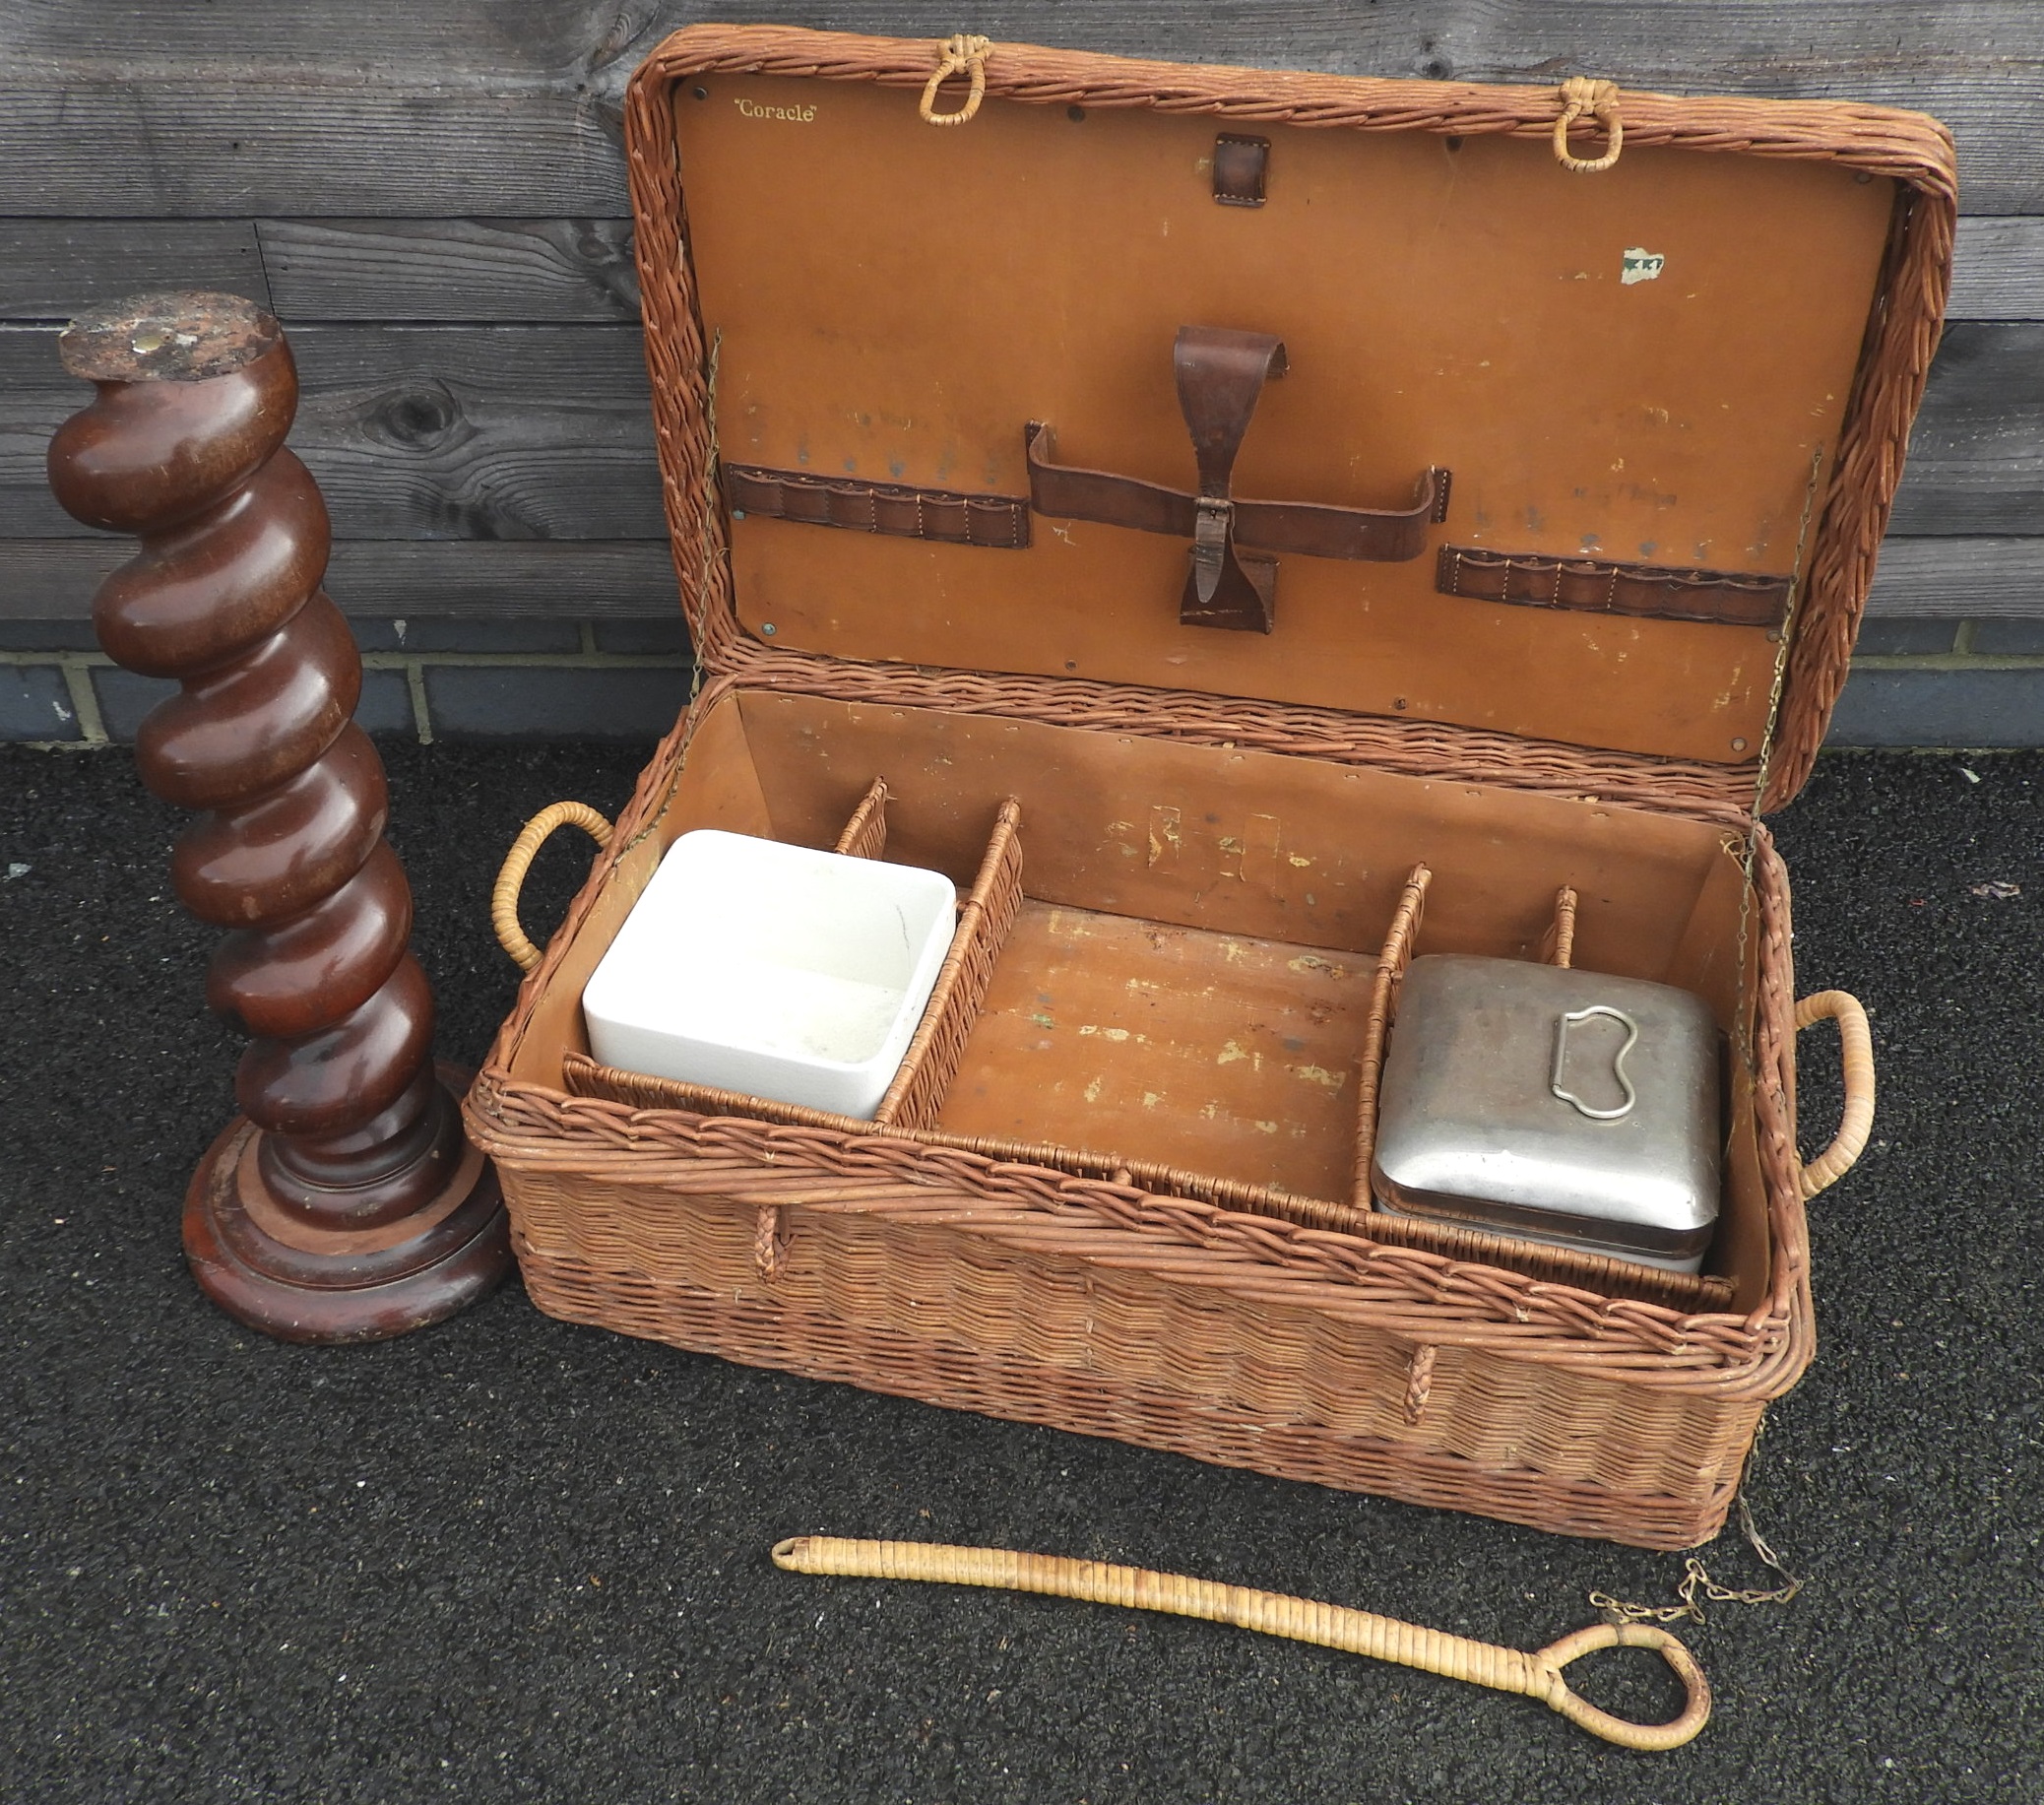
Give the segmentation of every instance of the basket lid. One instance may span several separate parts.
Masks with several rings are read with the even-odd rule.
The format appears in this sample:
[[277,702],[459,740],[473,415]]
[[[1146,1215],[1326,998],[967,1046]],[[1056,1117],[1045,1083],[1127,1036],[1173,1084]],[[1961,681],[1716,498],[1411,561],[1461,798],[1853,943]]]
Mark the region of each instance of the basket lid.
[[706,663],[775,652],[1254,698],[1733,767],[1757,761],[1774,720],[1775,802],[1802,781],[1838,689],[1942,312],[1954,194],[1949,138],[1926,117],[1863,106],[1682,99],[1571,85],[1587,113],[1559,140],[1557,91],[1254,74],[953,40],[950,82],[918,99],[946,46],[786,30],[696,27],[671,37],[636,78],[628,116],[651,362],[676,549]]

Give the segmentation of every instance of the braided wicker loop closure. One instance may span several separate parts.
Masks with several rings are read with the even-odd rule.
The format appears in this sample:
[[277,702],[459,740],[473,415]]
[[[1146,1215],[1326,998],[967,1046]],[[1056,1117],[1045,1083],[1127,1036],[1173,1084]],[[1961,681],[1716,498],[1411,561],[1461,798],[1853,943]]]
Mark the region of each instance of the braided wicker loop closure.
[[788,1243],[787,1211],[777,1203],[760,1208],[756,1214],[753,1252],[754,1263],[761,1277],[770,1280],[776,1277],[785,1262]]
[[1868,1017],[1863,1005],[1850,993],[1834,990],[1809,996],[1797,1003],[1793,1022],[1799,1033],[1820,1019],[1834,1019],[1839,1027],[1845,1097],[1839,1129],[1832,1142],[1819,1158],[1802,1165],[1799,1181],[1801,1196],[1807,1201],[1838,1180],[1856,1163],[1870,1136],[1875,1111],[1876,1091],[1873,1048]]
[[[927,124],[952,127],[969,121],[976,115],[985,97],[986,84],[985,62],[991,52],[991,41],[984,36],[959,33],[941,41],[940,61],[925,87],[919,105],[920,116]],[[962,73],[969,75],[970,91],[964,105],[956,112],[939,112],[936,107],[939,89],[947,78]]]
[[523,971],[532,971],[540,962],[543,955],[521,929],[517,908],[523,883],[539,849],[559,826],[572,824],[581,828],[595,840],[600,850],[607,848],[612,835],[611,823],[596,809],[580,802],[566,801],[552,804],[530,819],[507,853],[493,886],[491,905],[492,926],[502,947]]
[[[996,1549],[804,1535],[782,1541],[771,1556],[784,1571],[832,1576],[925,1580],[1040,1593],[1213,1621],[1369,1656],[1539,1700],[1582,1728],[1620,1746],[1642,1751],[1672,1750],[1692,1740],[1707,1722],[1712,1705],[1707,1678],[1685,1644],[1669,1632],[1645,1624],[1593,1625],[1531,1653],[1437,1632],[1369,1612],[1265,1591],[1122,1566]],[[1681,1715],[1661,1725],[1634,1724],[1592,1706],[1570,1691],[1561,1669],[1586,1653],[1613,1646],[1649,1647],[1661,1653],[1689,1695]]]
[[1558,893],[1554,926],[1555,942],[1552,962],[1559,968],[1567,969],[1571,963],[1576,912],[1578,897],[1573,887],[1565,887]]
[[1422,1344],[1414,1347],[1408,1368],[1408,1381],[1404,1403],[1404,1415],[1407,1423],[1418,1425],[1429,1402],[1437,1350],[1433,1344]]
[[[1553,141],[1556,158],[1565,169],[1578,173],[1595,173],[1611,169],[1619,160],[1623,146],[1623,127],[1619,109],[1619,88],[1612,81],[1573,76],[1564,81],[1560,89],[1563,109],[1555,124]],[[1605,126],[1609,142],[1604,155],[1591,161],[1577,158],[1569,152],[1567,141],[1570,127],[1584,116],[1592,116]]]

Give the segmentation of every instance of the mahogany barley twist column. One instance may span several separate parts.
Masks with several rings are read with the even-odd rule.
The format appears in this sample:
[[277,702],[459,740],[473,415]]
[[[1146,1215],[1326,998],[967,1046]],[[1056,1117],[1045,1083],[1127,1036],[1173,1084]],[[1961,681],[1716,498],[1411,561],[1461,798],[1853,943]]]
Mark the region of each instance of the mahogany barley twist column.
[[362,670],[349,627],[320,585],[331,546],[328,513],[309,472],[284,445],[298,396],[293,358],[275,318],[234,295],[176,293],[137,296],[76,321],[58,343],[67,369],[97,385],[97,399],[58,429],[48,468],[57,499],[83,523],[140,537],[141,553],[106,579],[94,604],[99,643],[120,666],[183,684],[141,724],[136,756],[141,780],[161,799],[203,812],[179,837],[170,860],[175,893],[193,914],[227,931],[208,969],[208,1003],[254,1036],[237,1068],[238,1116],[205,1155],[186,1195],[183,1242],[198,1283],[232,1317],[287,1340],[344,1342],[390,1336],[450,1316],[499,1283],[510,1263],[506,1221],[492,1169],[466,1141],[450,1087],[463,1078],[432,1061],[433,1003],[425,976],[408,948],[413,903],[403,868],[385,840],[387,783],[374,746],[352,720]]

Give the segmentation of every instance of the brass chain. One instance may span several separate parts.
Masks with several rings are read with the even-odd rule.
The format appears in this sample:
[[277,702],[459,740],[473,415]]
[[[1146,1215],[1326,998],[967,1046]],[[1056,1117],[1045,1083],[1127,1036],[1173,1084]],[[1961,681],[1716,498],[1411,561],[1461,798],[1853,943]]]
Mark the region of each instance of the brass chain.
[[[1686,1558],[1683,1578],[1677,1588],[1678,1605],[1655,1606],[1621,1600],[1601,1590],[1589,1593],[1589,1603],[1616,1624],[1650,1622],[1664,1624],[1684,1619],[1702,1626],[1707,1620],[1701,1603],[1785,1604],[1797,1596],[1806,1581],[1790,1572],[1770,1544],[1757,1532],[1743,1481],[1734,1503],[1740,1528],[1757,1558],[1783,1582],[1771,1589],[1734,1588],[1718,1582],[1695,1556]],[[1756,1453],[1765,1420],[1756,1434]]]
[[[1804,586],[1804,559],[1825,450],[1820,444],[1814,452],[1800,521],[1791,581],[1778,639],[1749,824],[1741,845],[1728,836],[1723,850],[1740,860],[1742,871],[1741,903],[1736,945],[1737,982],[1742,991],[1746,985],[1754,895],[1754,869],[1757,853],[1757,827],[1769,778],[1790,653]],[[1759,1083],[1753,1034],[1753,1009],[1742,1005],[1736,1021],[1736,1042],[1741,1063],[1754,1085]]]
[[1622,1601],[1603,1591],[1590,1592],[1588,1601],[1614,1623],[1692,1621],[1702,1626],[1707,1620],[1698,1596],[1712,1602],[1752,1605],[1789,1602],[1800,1592],[1805,1580],[1789,1573],[1768,1543],[1758,1535],[1743,1491],[1736,1498],[1736,1508],[1742,1528],[1757,1557],[1785,1582],[1768,1590],[1727,1587],[1713,1579],[1699,1560],[1693,1556],[1686,1559],[1684,1577],[1677,1589],[1681,1603],[1660,1607]]
[[[721,453],[717,405],[722,334],[720,329],[714,332],[706,360],[705,407],[708,443],[705,482],[705,525],[699,594],[708,600],[720,553],[717,527],[721,484]],[[702,690],[704,679],[703,665],[699,650],[693,658],[689,701],[691,706]]]
[[[1721,844],[1726,854],[1740,861],[1742,875],[1736,969],[1742,993],[1746,984],[1755,893],[1754,869],[1757,854],[1757,828],[1775,745],[1788,662],[1803,590],[1805,551],[1824,458],[1821,445],[1813,454],[1799,527],[1793,574],[1777,646],[1749,826],[1744,836],[1726,835]],[[1781,1578],[1783,1584],[1769,1590],[1732,1589],[1713,1579],[1698,1559],[1689,1556],[1678,1589],[1679,1605],[1659,1607],[1624,1602],[1604,1592],[1590,1593],[1590,1602],[1616,1622],[1706,1621],[1699,1600],[1753,1604],[1789,1602],[1801,1589],[1803,1581],[1790,1574],[1756,1528],[1743,1482],[1733,1504],[1742,1529],[1760,1562]],[[1735,1024],[1739,1061],[1756,1089],[1759,1081],[1754,1038],[1754,999],[1743,996]],[[1764,1417],[1756,1431],[1756,1450],[1764,1426]]]

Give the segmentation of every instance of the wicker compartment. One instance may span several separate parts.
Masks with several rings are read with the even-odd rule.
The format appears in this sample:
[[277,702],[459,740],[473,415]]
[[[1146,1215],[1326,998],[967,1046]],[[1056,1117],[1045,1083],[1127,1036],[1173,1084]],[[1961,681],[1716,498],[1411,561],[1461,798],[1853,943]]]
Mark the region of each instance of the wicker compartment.
[[[1060,893],[1031,901],[1020,875],[1019,802],[1007,800],[961,921],[952,961],[970,980],[939,993],[875,1122],[606,1066],[576,1047],[562,1056],[562,1082],[571,1093],[646,1107],[738,1116],[858,1135],[887,1126],[922,1142],[1140,1184],[1149,1190],[1505,1267],[1523,1274],[1688,1309],[1728,1307],[1735,1296],[1734,1249],[1756,1263],[1753,1242],[1727,1238],[1720,1268],[1696,1277],[1467,1226],[1374,1215],[1369,1185],[1380,1072],[1400,979],[1416,947],[1431,869],[1414,867],[1373,956],[1364,946],[1197,931],[1183,919],[1197,912],[1197,891],[1156,886],[1169,919],[1087,908],[1099,877],[1069,872]],[[1577,892],[1565,884],[1536,945],[1517,907],[1499,939],[1491,924],[1460,929],[1515,955],[1570,963]],[[886,784],[875,782],[836,848],[884,849]],[[1025,928],[987,1022],[979,1016],[1019,911]],[[1088,1020],[1057,1020],[1065,1005],[1043,985],[1078,979]],[[1147,1107],[1131,1124],[1125,1109],[1094,1111],[1107,1087],[1141,1094]],[[1265,1138],[1278,1132],[1310,1145],[1290,1161],[1258,1157]],[[1238,1025],[1236,1011],[1277,1015],[1258,1037]],[[1343,858],[1373,858],[1344,821]],[[1676,977],[1694,976],[1696,945],[1674,965]],[[671,831],[695,822],[676,804],[668,812]],[[1211,1083],[1184,1091],[1187,1066]],[[965,1095],[952,1099],[962,1065],[968,1067]],[[1347,909],[1322,931],[1342,934]],[[947,816],[958,799],[937,799]]]
[[[901,440],[930,470],[875,483],[773,471],[772,440],[850,420],[833,462],[990,384],[985,440],[1013,412],[1012,474],[1042,386],[1082,450],[1091,390],[1029,358],[1116,355],[1154,328],[1112,284],[1081,311],[1043,311],[1048,252],[1016,260],[1005,229],[1114,237],[1116,213],[1179,193],[1217,121],[1272,135],[1271,229],[1312,254],[1341,207],[1430,210],[1441,154],[1544,245],[1539,209],[1617,206],[1639,188],[1553,188],[1556,94],[1193,69],[997,45],[980,124],[932,134],[915,120],[933,46],[779,30],[695,27],[667,40],[633,82],[626,110],[656,421],[682,596],[709,683],[661,748],[504,1027],[467,1103],[472,1133],[498,1163],[528,1288],[548,1312],[746,1361],[1298,1477],[1662,1548],[1706,1539],[1726,1515],[1761,1407],[1793,1385],[1813,1352],[1804,1200],[1848,1166],[1868,1128],[1863,1016],[1853,1031],[1849,1122],[1807,1168],[1794,1140],[1794,1036],[1850,999],[1794,1000],[1786,878],[1755,810],[1792,796],[1824,735],[1936,337],[1953,216],[1949,141],[1930,120],[1871,108],[1624,97],[1626,156],[1699,211],[1693,265],[1766,277],[1766,330],[1792,321],[1838,379],[1775,426],[1820,436],[1817,453],[1705,454],[1701,476],[1747,494],[1766,465],[1778,579],[1636,566],[1623,601],[1661,619],[1613,621],[1622,582],[1570,553],[1568,581],[1494,597],[1461,571],[1551,554],[1441,546],[1366,592],[1332,563],[1292,559],[1270,637],[1168,624],[1144,599],[1185,582],[1182,548],[1118,529],[1027,537],[1024,504],[953,491],[933,436]],[[1724,1213],[1705,1272],[1694,1279],[1366,1207],[1376,1076],[1424,894],[1428,949],[1545,959],[1680,985],[1706,999],[1733,1051]],[[668,843],[699,825],[926,864],[972,887],[951,959],[880,1121],[860,1123],[601,1069],[581,1037],[579,991]],[[937,180],[942,142],[1025,212],[1058,183],[1010,181],[1015,170],[1116,171],[1092,200],[970,234],[895,208],[834,287],[806,263],[858,242],[866,218],[831,201],[833,180]],[[1281,398],[1295,426],[1337,403],[1356,286],[1336,259],[1284,293],[1324,379]],[[1199,221],[1174,273],[1218,326],[1253,304],[1262,271],[1198,257],[1226,208]],[[911,401],[867,417],[868,365],[817,351],[811,295],[861,317]],[[1001,341],[950,361],[936,352],[955,284],[1014,287]],[[1756,254],[1754,195],[1804,225],[1781,241],[1872,285],[1872,306]],[[1569,457],[1659,429],[1581,405],[1544,415]],[[1132,375],[1116,393],[1127,462],[1164,460],[1152,391]],[[802,128],[742,138],[732,97],[767,96]],[[1464,433],[1470,456],[1505,458],[1523,433],[1507,408]],[[1466,403],[1487,393],[1473,355],[1423,364]],[[1391,147],[1362,179],[1323,147],[1352,133]],[[1681,153],[1722,153],[1746,174],[1721,192]],[[1451,269],[1435,311],[1484,321]],[[1586,291],[1532,286],[1527,306],[1554,310]],[[1782,381],[1759,374],[1741,393],[1780,411]],[[1431,329],[1426,311],[1374,316],[1390,331]],[[1392,446],[1371,480],[1428,461]],[[812,209],[798,231],[773,212],[788,195]]]

